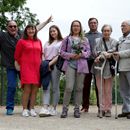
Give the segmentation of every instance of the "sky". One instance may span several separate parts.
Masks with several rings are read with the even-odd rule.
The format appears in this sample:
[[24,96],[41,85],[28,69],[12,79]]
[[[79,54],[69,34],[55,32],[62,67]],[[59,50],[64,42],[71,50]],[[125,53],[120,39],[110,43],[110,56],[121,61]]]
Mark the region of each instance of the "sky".
[[68,35],[70,31],[70,26],[72,21],[75,20],[80,20],[82,24],[83,28],[86,32],[89,31],[88,24],[88,19],[91,17],[95,17],[97,18],[99,22],[98,31],[101,31],[101,27],[105,24],[109,24],[112,26],[113,30],[111,37],[112,37],[118,40],[121,35],[122,35],[120,27],[123,20],[130,20],[130,0],[44,0],[27,0],[27,2],[26,6],[29,7],[31,12],[37,14],[37,18],[42,22],[45,21],[51,14],[53,17],[53,22],[50,23],[38,33],[38,37],[41,39],[43,44],[48,40],[48,31],[50,26],[55,24],[56,25],[59,27],[61,32],[63,36],[64,37]]

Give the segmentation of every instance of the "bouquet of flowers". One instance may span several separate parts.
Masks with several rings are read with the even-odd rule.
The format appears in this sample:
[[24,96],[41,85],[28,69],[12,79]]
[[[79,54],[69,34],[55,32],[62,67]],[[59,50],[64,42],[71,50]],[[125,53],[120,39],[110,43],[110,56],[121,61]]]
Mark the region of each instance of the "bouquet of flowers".
[[74,40],[73,42],[72,40],[72,48],[76,54],[80,54],[82,51],[83,47],[80,47],[80,43],[75,44]]

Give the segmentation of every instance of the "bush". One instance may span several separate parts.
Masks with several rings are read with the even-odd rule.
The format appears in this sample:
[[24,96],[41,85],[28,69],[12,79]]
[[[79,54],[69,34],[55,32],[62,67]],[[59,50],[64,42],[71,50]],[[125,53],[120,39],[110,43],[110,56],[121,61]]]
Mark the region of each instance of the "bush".
[[[7,86],[6,72],[4,68],[3,71],[0,67],[1,82],[0,80],[0,103],[1,105],[5,105],[6,104],[6,100]],[[65,75],[62,74],[60,78],[60,97],[59,104],[62,104],[63,102],[64,91],[66,82],[65,79]],[[95,87],[93,83],[92,81],[92,83],[90,95],[90,104],[92,105],[96,105],[96,98]],[[15,104],[20,105],[21,105],[22,92],[21,88],[17,87],[16,91],[15,100]],[[42,88],[40,88],[37,95],[36,102],[37,105],[42,105],[42,98],[43,92]],[[118,81],[117,87],[118,103],[118,104],[122,103],[122,99],[119,92],[119,76],[117,76],[117,83]],[[112,96],[113,102],[114,104],[115,102],[115,98],[114,91],[115,93],[115,88],[114,86],[115,82],[113,82]],[[73,90],[70,103],[74,103],[73,99],[74,95],[74,91]],[[19,87],[19,84],[18,85]]]

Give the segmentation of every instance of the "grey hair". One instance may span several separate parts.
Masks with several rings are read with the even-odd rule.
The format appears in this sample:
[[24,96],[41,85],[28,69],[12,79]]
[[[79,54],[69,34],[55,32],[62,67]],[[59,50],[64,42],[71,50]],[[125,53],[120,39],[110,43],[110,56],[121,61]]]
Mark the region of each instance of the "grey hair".
[[112,26],[108,24],[106,24],[102,26],[101,30],[103,33],[104,28],[108,26],[108,28],[109,26],[112,33]]
[[126,23],[130,26],[130,20],[125,20],[127,21],[123,21]]

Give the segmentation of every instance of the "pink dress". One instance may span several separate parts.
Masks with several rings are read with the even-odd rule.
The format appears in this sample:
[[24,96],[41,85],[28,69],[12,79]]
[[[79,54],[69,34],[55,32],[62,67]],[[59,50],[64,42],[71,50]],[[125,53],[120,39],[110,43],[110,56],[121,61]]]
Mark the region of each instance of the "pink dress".
[[23,84],[36,84],[40,86],[40,66],[42,58],[42,45],[40,40],[35,40],[37,41],[29,39],[28,40],[22,39],[20,39],[17,44],[16,47],[15,54],[14,56],[16,61],[19,63],[20,67],[20,72],[21,84],[23,88]]

